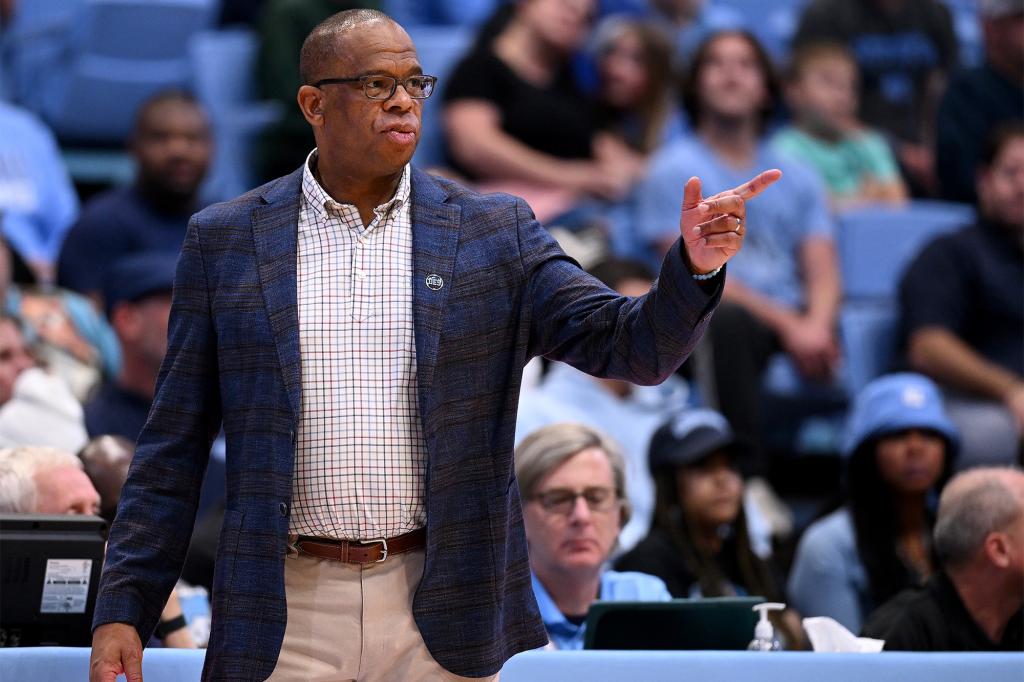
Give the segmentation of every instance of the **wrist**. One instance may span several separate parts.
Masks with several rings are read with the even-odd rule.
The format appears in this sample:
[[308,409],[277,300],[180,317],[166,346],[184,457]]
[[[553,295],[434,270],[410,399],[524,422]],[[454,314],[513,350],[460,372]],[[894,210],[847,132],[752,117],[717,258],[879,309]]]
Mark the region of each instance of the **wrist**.
[[691,268],[691,275],[692,279],[702,282],[710,280],[716,277],[721,272],[725,265],[717,267],[713,270],[705,272],[695,272]]
[[162,640],[171,634],[187,627],[187,622],[183,614],[179,614],[169,619],[158,622],[154,632],[157,637]]
[[702,280],[712,278],[724,268],[725,263],[715,266],[710,266],[706,264],[699,264],[694,262],[685,239],[686,238],[682,238],[677,241],[684,263],[694,279]]
[[816,326],[828,328],[834,328],[836,316],[836,311],[832,309],[811,308],[804,313],[803,317],[807,322]]

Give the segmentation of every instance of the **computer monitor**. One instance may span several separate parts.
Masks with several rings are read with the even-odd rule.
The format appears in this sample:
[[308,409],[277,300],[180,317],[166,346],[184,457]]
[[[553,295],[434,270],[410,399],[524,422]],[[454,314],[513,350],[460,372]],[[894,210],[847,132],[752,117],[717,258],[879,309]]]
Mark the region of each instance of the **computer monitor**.
[[91,639],[91,625],[106,541],[106,524],[103,519],[94,516],[19,514],[0,514],[0,647],[35,646],[89,646]]
[[751,607],[764,601],[763,597],[725,597],[698,599],[677,599],[665,602],[622,602],[600,601],[594,603],[588,611],[584,643],[584,649],[646,650],[744,650],[753,637],[757,617]]

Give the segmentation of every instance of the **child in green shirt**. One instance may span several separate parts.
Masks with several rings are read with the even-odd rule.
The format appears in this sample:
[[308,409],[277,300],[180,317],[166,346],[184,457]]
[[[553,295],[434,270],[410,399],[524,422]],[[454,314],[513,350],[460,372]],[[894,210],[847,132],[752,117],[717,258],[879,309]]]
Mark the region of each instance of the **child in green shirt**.
[[778,151],[808,164],[820,174],[827,185],[834,211],[868,203],[896,203],[905,201],[907,194],[895,160],[886,140],[857,119],[859,74],[855,60],[845,47],[837,43],[813,43],[800,48],[793,55],[786,83],[786,98],[793,115],[793,124],[783,128],[774,136],[772,143]]

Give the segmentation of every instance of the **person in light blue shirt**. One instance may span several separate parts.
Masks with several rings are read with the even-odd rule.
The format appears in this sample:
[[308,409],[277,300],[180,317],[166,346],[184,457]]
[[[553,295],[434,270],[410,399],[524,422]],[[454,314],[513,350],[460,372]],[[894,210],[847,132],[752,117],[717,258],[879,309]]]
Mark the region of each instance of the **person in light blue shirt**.
[[[659,578],[640,572],[621,572],[608,569],[601,574],[598,601],[644,601],[657,602],[670,600],[671,596],[664,584]],[[550,638],[549,648],[561,650],[582,649],[585,633],[585,624],[579,617],[569,617],[562,613],[537,576],[533,574],[532,583],[540,614]]]
[[935,571],[931,541],[934,518],[932,503],[951,473],[960,445],[959,433],[947,415],[938,388],[930,379],[914,373],[889,374],[870,382],[857,396],[850,417],[843,452],[846,461],[847,504],[812,524],[800,539],[788,583],[790,603],[805,617],[829,616],[856,634],[872,611],[902,590],[922,583]]
[[665,584],[658,578],[638,572],[616,572],[607,569],[607,561],[631,512],[625,493],[625,466],[618,445],[599,432],[579,424],[561,423],[544,427],[526,437],[515,450],[515,471],[519,486],[535,596],[549,639],[548,649],[579,649],[583,647],[586,615],[593,601],[669,601],[671,597]]
[[4,237],[32,269],[37,279],[46,284],[53,281],[53,268],[65,235],[78,214],[79,203],[53,134],[33,114],[5,102],[0,102],[0,210],[0,225]]
[[[833,236],[834,226],[823,184],[810,169],[779,156],[769,145],[766,136],[778,90],[770,58],[754,37],[738,30],[713,34],[696,52],[683,87],[683,104],[690,116],[695,135],[672,144],[655,155],[646,180],[639,186],[635,226],[640,240],[646,244],[654,261],[667,252],[678,220],[672,217],[682,199],[681,177],[699,176],[708,192],[731,187],[751,169],[763,165],[782,169],[781,189],[769,201],[750,207],[745,220],[748,227],[745,248],[730,262],[724,296],[704,341],[712,359],[713,390],[718,406],[736,431],[754,443],[763,442],[759,378],[776,352],[785,352],[806,379],[830,383],[840,363],[836,326],[840,288]],[[750,474],[761,474],[766,467],[763,457],[752,458]]]

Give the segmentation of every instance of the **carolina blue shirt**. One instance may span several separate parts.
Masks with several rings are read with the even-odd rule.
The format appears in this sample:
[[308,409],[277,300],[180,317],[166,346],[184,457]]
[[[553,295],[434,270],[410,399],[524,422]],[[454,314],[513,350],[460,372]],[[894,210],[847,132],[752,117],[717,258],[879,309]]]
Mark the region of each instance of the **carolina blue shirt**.
[[827,194],[821,181],[811,170],[798,162],[782,157],[767,144],[760,144],[751,165],[740,168],[727,165],[697,137],[687,137],[660,150],[652,160],[648,176],[639,186],[635,224],[639,237],[649,245],[667,237],[678,236],[679,213],[685,180],[693,175],[701,178],[704,197],[741,185],[765,169],[778,168],[784,172],[782,178],[747,205],[746,220],[747,228],[744,247],[729,262],[729,276],[776,301],[794,307],[804,304],[804,293],[800,275],[799,250],[806,240],[813,237],[833,238],[834,224],[828,208]]
[[[606,569],[601,576],[598,601],[638,601],[661,602],[671,600],[671,595],[662,580],[653,576],[637,572],[618,572]],[[545,626],[551,643],[556,649],[582,649],[585,633],[585,623],[577,625],[567,620],[536,576],[532,574],[532,584],[542,620]]]
[[575,422],[599,429],[613,438],[622,448],[626,463],[627,496],[633,507],[633,516],[620,534],[619,546],[625,552],[646,535],[653,514],[654,486],[647,464],[647,452],[650,439],[656,429],[670,417],[688,406],[690,392],[686,382],[674,375],[658,386],[634,386],[629,397],[621,398],[602,387],[598,380],[566,364],[555,362],[537,389],[523,393],[520,400],[516,429],[516,444],[538,428],[558,422]]
[[860,632],[863,622],[872,609],[866,570],[859,555],[853,523],[847,508],[843,507],[812,524],[805,532],[799,544],[788,583],[787,592],[793,608],[805,617],[829,616],[855,634]]
[[78,213],[78,199],[52,133],[38,120],[25,110],[0,102],[0,203],[0,223],[3,235],[20,255],[30,261],[55,262],[64,236]]

